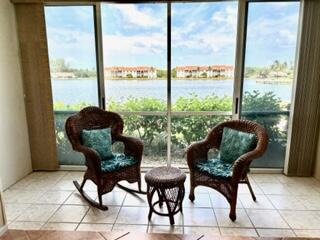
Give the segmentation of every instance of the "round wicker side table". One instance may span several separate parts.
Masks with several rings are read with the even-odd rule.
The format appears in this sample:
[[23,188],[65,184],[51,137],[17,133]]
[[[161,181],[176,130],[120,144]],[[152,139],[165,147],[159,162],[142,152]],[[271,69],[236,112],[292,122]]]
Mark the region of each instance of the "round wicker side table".
[[[148,218],[150,221],[153,212],[159,215],[164,216],[168,216],[170,220],[170,224],[173,225],[174,223],[174,215],[180,211],[182,213],[182,204],[185,193],[184,183],[186,178],[186,174],[177,168],[169,167],[157,167],[147,172],[145,176],[145,180],[147,184],[147,196],[149,207],[149,213]],[[162,204],[165,203],[167,208],[167,213],[162,213],[158,211],[153,208],[158,204],[160,208],[164,205]],[[152,202],[153,196],[157,192],[159,200]]]

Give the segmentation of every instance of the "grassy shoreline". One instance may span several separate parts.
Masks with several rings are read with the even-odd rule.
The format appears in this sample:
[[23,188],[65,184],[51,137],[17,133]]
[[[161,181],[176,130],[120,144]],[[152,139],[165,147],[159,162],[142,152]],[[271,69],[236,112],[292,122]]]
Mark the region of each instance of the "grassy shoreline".
[[[291,84],[293,79],[289,78],[277,78],[279,79],[271,78],[257,78],[247,77],[249,78],[245,78],[245,80],[253,80],[259,83],[270,84]],[[139,81],[158,80],[162,80],[167,81],[167,78],[157,78],[153,79],[147,78],[106,78],[103,80],[107,81],[114,80],[118,80],[123,81],[121,80],[135,81]],[[216,81],[233,80],[229,78],[172,78],[172,80],[176,80],[180,81],[185,80],[191,80],[195,81],[199,80]],[[89,78],[54,78],[54,80],[96,80],[96,77],[91,77]]]
[[274,84],[272,83],[279,84],[288,84],[292,83],[293,80],[290,78],[272,78],[268,79],[268,78],[261,79],[257,78],[256,80],[255,78],[256,82],[270,84]]

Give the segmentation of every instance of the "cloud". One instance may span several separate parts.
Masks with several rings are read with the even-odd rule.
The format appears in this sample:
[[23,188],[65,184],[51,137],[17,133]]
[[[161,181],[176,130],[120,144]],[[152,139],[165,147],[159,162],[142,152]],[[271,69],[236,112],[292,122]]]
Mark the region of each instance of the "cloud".
[[154,57],[157,57],[157,54],[162,54],[166,53],[166,35],[161,34],[157,33],[145,35],[133,35],[129,36],[123,35],[103,35],[104,51],[104,55],[112,55],[112,56],[116,55],[120,56],[124,58],[130,55],[154,55]]
[[237,7],[235,6],[226,6],[225,8],[219,11],[213,13],[211,19],[213,22],[218,23],[224,25],[224,27],[232,27],[232,28],[236,27],[237,19]]
[[141,27],[158,27],[163,25],[162,22],[166,19],[157,18],[157,13],[155,12],[150,8],[146,7],[140,8],[139,9],[137,5],[131,4],[114,4],[109,6],[112,8],[117,9],[120,13],[123,19],[126,23],[135,25]]
[[[218,11],[211,10],[201,7],[201,11],[198,11],[198,16],[190,18],[188,14],[184,17],[185,21],[181,24],[173,27],[172,39],[172,44],[174,48],[185,48],[199,52],[200,51],[205,54],[212,54],[224,51],[224,52],[228,49],[234,52],[236,37],[237,8],[236,4],[229,5],[225,4],[226,6],[221,7]],[[178,17],[183,19],[183,15]],[[209,17],[207,17],[209,10]],[[201,18],[202,15],[206,16]]]
[[[182,59],[180,63],[188,56],[196,55],[209,61],[214,56],[226,56],[226,59],[232,59],[235,52],[237,17],[237,4],[220,4],[220,8],[212,8],[205,4],[191,4],[181,9],[173,4],[174,13],[172,17],[173,21],[172,36],[173,58]],[[142,62],[152,58],[155,64],[163,62],[167,52],[167,40],[166,31],[162,29],[165,19],[159,17],[163,13],[158,13],[150,7],[139,8],[135,5],[109,5],[121,12],[119,16],[121,26],[114,32],[105,32],[103,37],[105,62],[111,65],[113,61],[124,65],[137,59]],[[296,45],[298,12],[289,10],[288,14],[267,13],[248,20],[248,43],[255,45],[249,47],[254,50],[254,46],[261,46],[261,51],[275,51],[279,48],[290,48]],[[72,65],[95,66],[95,57],[94,34],[84,31],[80,26],[77,30],[65,27],[63,28],[48,27],[48,37],[50,54],[55,57],[63,57],[69,60]],[[120,28],[124,25],[129,26],[130,29]],[[215,61],[225,61],[223,58],[219,59]]]
[[[296,45],[297,35],[298,13],[291,13],[293,14],[277,17],[272,17],[274,18],[263,16],[248,22],[248,41],[250,41],[256,45],[258,44],[265,45],[265,47],[272,45],[275,47],[286,46],[286,47]],[[272,41],[267,41],[267,39],[272,39]]]
[[93,16],[94,18],[93,12],[91,8],[92,7],[82,6],[75,6],[77,7],[72,7],[72,14],[74,15],[73,17],[79,21],[83,21],[81,22],[85,23],[89,21],[93,21]]
[[292,2],[275,2],[273,3],[271,2],[266,3],[270,6],[273,6],[275,8],[280,8],[287,7],[292,5]]
[[[142,63],[145,65],[151,64],[148,62],[150,58],[155,60],[152,64],[155,64],[157,60],[159,64],[166,65],[167,40],[166,35],[160,33],[146,34],[141,33],[141,34],[132,35],[128,36],[119,34],[115,35],[103,35],[103,46],[105,65],[130,65],[136,62]],[[49,54],[50,58],[63,58],[73,67],[77,67],[90,68],[95,66],[95,54],[94,35],[89,33],[75,30],[55,28],[48,28],[48,38]]]
[[288,8],[276,9],[268,6],[268,7],[263,6],[260,10],[263,14],[256,15],[252,14],[251,17],[249,12],[247,43],[246,64],[252,66],[261,66],[269,64],[275,60],[285,61],[290,62],[294,62],[296,48],[299,13],[297,6]]
[[49,27],[47,29],[49,54],[50,58],[62,58],[66,59],[69,64],[74,67],[95,67],[95,47],[94,34],[81,31],[61,28],[55,28]]

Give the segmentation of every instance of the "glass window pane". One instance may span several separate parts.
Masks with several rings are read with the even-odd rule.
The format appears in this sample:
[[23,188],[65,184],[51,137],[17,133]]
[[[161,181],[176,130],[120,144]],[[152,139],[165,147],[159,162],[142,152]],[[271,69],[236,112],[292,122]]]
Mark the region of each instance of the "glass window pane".
[[[199,141],[204,139],[212,128],[216,125],[222,122],[227,120],[231,120],[232,115],[220,116],[190,115],[192,116],[172,116],[172,126],[171,151],[171,155],[172,161],[175,166],[186,167],[187,164],[186,159],[185,152],[188,146],[193,142]],[[209,157],[213,157],[212,152],[211,150]]]
[[172,3],[172,99],[174,111],[203,111],[224,110],[231,111],[231,104],[227,109],[223,106],[219,109],[213,109],[213,105],[198,105],[197,101],[191,102],[189,108],[181,109],[179,103],[182,98],[194,99],[195,95],[199,99],[216,96],[219,98],[227,98],[232,99],[233,92],[234,72],[235,52],[237,21],[237,11],[238,3],[234,1],[227,2],[197,3]]
[[166,71],[167,61],[167,26],[166,22],[167,18],[166,4],[102,4],[103,45],[106,104],[108,109],[120,111],[166,111],[167,89],[167,75]]
[[[226,120],[231,119],[233,88],[234,82],[234,68],[235,56],[238,2],[234,1],[226,1],[222,2],[188,3],[172,3],[172,69],[171,73],[172,79],[172,107],[173,113],[171,130],[172,128],[172,147],[171,151],[172,157],[172,161],[175,165],[186,166],[185,156],[184,155],[186,147],[192,142],[204,139],[210,130],[217,124]],[[191,112],[207,111],[214,112],[225,112],[225,116],[215,116],[199,115],[179,116],[173,112],[185,112]]]
[[[166,164],[167,156],[167,118],[165,114],[167,106],[167,5],[159,3],[152,3],[148,4],[102,4],[103,49],[106,104],[107,109],[118,112],[141,112],[148,115],[134,113],[124,115],[125,126],[124,130],[125,134],[138,137],[144,141],[144,155],[142,164],[145,166],[153,166]],[[165,112],[160,116],[152,115],[152,112]]]
[[65,123],[68,118],[69,117],[76,112],[70,111],[56,111],[54,112],[55,124],[56,141],[57,147],[57,157],[60,165],[84,165],[85,163],[85,158],[83,154],[75,151],[73,150],[65,131]]
[[144,150],[143,154],[142,165],[147,167],[154,166],[162,166],[167,164],[167,116],[157,116],[151,115],[145,116],[134,114],[136,115],[131,115],[123,116],[125,126],[124,131],[127,135],[134,136],[139,138],[143,141],[144,145]]
[[50,65],[51,79],[55,117],[58,158],[61,165],[79,165],[84,163],[84,159],[82,155],[73,151],[65,133],[64,128],[65,121],[73,112],[81,109],[86,106],[93,105],[98,105],[98,90],[96,64],[95,41],[94,27],[93,6],[47,6],[45,9],[45,15]]
[[291,100],[292,87],[297,38],[299,11],[299,2],[256,2],[249,3],[248,14],[247,37],[245,61],[245,72],[243,90],[242,113],[242,118],[254,120],[260,123],[267,128],[270,140],[268,149],[265,155],[260,159],[253,162],[252,166],[259,167],[282,168],[284,164],[287,136],[288,123]]

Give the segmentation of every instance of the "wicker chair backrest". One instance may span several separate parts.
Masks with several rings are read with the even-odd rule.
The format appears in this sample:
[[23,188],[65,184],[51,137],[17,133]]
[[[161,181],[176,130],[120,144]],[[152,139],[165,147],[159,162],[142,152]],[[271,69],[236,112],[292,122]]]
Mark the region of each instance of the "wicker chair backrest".
[[229,120],[231,121],[226,121],[215,126],[208,134],[206,138],[208,142],[214,141],[218,143],[216,147],[220,147],[221,142],[223,133],[223,128],[226,127],[245,132],[255,134],[256,136],[256,144],[255,149],[260,151],[264,153],[268,145],[268,135],[264,127],[263,127],[259,124],[255,122],[247,120]]
[[123,120],[120,115],[114,112],[105,111],[97,107],[86,107],[79,112],[69,117],[66,122],[65,126],[66,132],[71,143],[75,150],[78,145],[82,145],[81,138],[81,131],[84,129],[88,130],[93,129],[111,128],[112,141],[115,136],[121,135],[123,131]]

